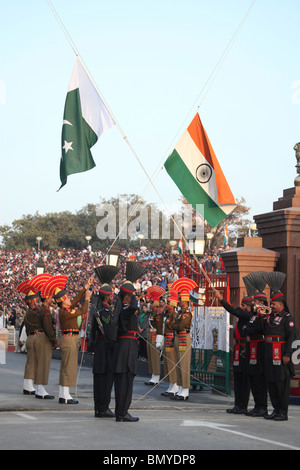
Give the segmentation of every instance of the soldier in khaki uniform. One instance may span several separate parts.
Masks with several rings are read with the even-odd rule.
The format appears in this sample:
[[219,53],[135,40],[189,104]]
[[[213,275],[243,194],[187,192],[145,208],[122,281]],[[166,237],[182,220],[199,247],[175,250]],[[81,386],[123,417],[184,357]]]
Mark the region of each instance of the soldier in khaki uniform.
[[44,386],[48,384],[49,375],[52,357],[52,350],[59,346],[55,333],[50,307],[52,300],[52,296],[44,299],[42,307],[38,310],[38,330],[34,342],[34,347],[36,362],[35,380],[36,388],[36,398],[43,399],[54,399],[55,397],[47,393]]
[[[77,317],[83,315],[87,312],[89,303],[90,295],[89,288],[93,279],[89,279],[85,286],[71,302],[65,290],[67,280],[67,276],[55,276],[52,280],[44,286],[43,292],[46,297],[52,295],[59,307],[59,320],[62,333],[60,345],[61,353],[61,360],[59,382],[59,403],[68,404],[76,404],[79,402],[73,399],[69,392],[69,387],[76,387],[76,382],[78,363],[78,342],[79,328],[77,322]],[[75,309],[74,307],[80,302],[84,295],[86,297],[82,308]]]
[[175,318],[172,324],[175,336],[174,340],[175,358],[177,365],[177,384],[179,387],[178,393],[174,396],[170,396],[171,399],[184,401],[189,399],[190,377],[191,349],[191,341],[190,332],[192,317],[189,307],[190,291],[194,290],[197,286],[195,282],[187,278],[181,278],[173,283],[171,287],[177,291],[180,298],[180,309]]
[[147,292],[151,297],[152,301],[151,312],[149,316],[149,322],[147,344],[147,349],[148,365],[149,373],[152,374],[150,380],[144,384],[152,386],[155,385],[159,382],[161,370],[160,357],[160,350],[156,346],[157,332],[157,328],[159,324],[161,318],[162,312],[159,308],[159,298],[165,294],[165,290],[159,286],[152,286],[147,288]]
[[167,302],[166,311],[166,315],[164,327],[164,370],[165,382],[169,383],[169,388],[165,391],[160,394],[167,397],[174,396],[178,393],[179,389],[177,383],[176,360],[175,356],[174,339],[174,331],[172,327],[173,322],[177,314],[176,309],[178,302],[178,292],[171,288],[169,288],[170,296]]
[[18,291],[23,293],[25,296],[24,300],[28,307],[24,317],[24,324],[26,331],[27,338],[26,341],[27,358],[24,373],[23,394],[28,395],[34,395],[35,393],[34,383],[35,373],[35,365],[34,342],[35,336],[37,332],[38,327],[37,316],[37,310],[38,294],[36,290],[32,287],[29,281],[23,281],[17,288]]

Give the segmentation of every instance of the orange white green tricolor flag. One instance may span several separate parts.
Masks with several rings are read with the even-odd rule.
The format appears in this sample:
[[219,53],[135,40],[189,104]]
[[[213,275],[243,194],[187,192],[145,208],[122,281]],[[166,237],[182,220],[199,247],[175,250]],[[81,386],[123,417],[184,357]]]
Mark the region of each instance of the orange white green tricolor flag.
[[205,130],[197,113],[188,128],[184,133],[175,147],[173,151],[164,164],[166,170],[188,202],[198,211],[203,204],[204,211],[203,217],[213,228],[224,219],[236,206],[235,200],[212,147]]

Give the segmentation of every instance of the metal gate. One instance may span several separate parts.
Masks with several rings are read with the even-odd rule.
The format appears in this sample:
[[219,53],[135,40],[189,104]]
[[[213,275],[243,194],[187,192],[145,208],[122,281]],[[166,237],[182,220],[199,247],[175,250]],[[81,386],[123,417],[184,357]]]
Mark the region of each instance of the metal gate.
[[229,314],[219,303],[214,294],[214,289],[219,290],[225,300],[229,302],[230,297],[229,278],[228,274],[224,273],[209,275],[204,275],[197,262],[190,256],[189,252],[183,252],[181,256],[180,269],[179,273],[181,277],[187,277],[194,280],[197,284],[199,288],[205,288],[205,306],[200,307],[194,306],[193,320],[191,331],[192,343],[191,366],[191,384],[194,389],[200,388],[204,385],[208,386],[214,389],[230,395],[230,372],[229,339],[230,319]]
[[223,307],[195,307],[194,312],[191,332],[192,342],[191,369],[191,384],[194,389],[206,385],[216,390],[221,391],[229,395],[230,394],[229,353],[229,314],[225,311]]

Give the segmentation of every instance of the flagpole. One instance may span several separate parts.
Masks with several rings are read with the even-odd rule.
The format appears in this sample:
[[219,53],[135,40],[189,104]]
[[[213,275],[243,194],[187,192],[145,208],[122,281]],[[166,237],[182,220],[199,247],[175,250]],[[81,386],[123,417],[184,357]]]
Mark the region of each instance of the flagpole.
[[[149,182],[146,188],[151,185],[168,213],[171,219],[181,235],[186,244],[188,242],[181,229],[176,222],[154,184],[151,178],[140,159],[131,143],[129,141],[126,135],[103,97],[85,63],[75,44],[67,30],[64,24],[50,0],[46,0],[48,4],[65,35],[72,49],[76,56],[80,61],[87,75],[91,81],[97,92],[107,109],[119,130],[123,138],[129,147],[131,151],[140,165]],[[211,286],[215,290],[212,285],[210,280],[196,256],[193,253],[193,257]],[[252,7],[256,0],[253,0],[250,8],[235,33],[233,39],[235,38],[242,24],[246,19]],[[119,233],[111,246],[113,246],[120,235],[121,231]],[[226,49],[231,47],[232,39]],[[200,95],[208,82],[210,77],[201,91]],[[220,61],[220,59],[217,65],[211,75],[212,76]],[[137,208],[141,203],[137,203]],[[222,58],[225,53],[220,57]]]

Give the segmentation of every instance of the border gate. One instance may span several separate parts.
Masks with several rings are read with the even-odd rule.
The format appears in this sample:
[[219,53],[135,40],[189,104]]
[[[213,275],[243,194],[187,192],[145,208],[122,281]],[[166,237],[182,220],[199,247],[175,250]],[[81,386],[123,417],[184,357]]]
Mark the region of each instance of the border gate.
[[180,267],[179,273],[180,277],[187,277],[194,280],[197,284],[199,288],[205,288],[205,306],[194,306],[193,320],[191,330],[192,344],[191,367],[191,384],[194,389],[206,385],[214,389],[230,395],[230,372],[229,337],[230,321],[229,314],[223,307],[219,305],[218,299],[215,297],[213,289],[219,290],[225,300],[229,302],[230,293],[229,284],[229,275],[225,273],[210,275],[205,276],[196,261],[190,257],[189,252],[183,252],[181,256]]

